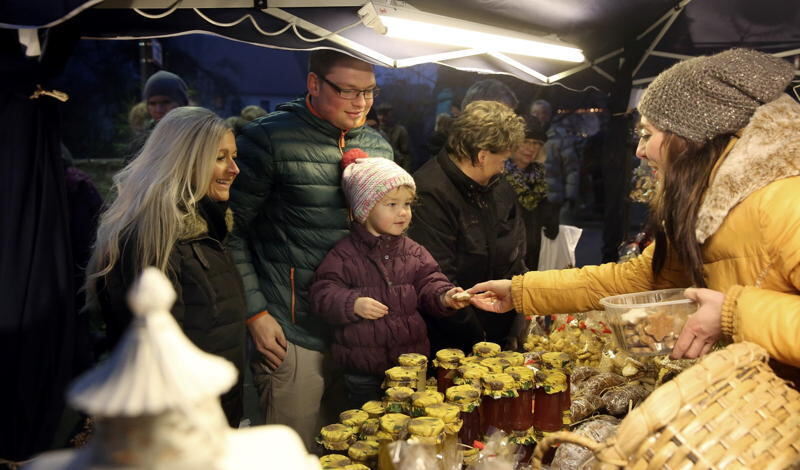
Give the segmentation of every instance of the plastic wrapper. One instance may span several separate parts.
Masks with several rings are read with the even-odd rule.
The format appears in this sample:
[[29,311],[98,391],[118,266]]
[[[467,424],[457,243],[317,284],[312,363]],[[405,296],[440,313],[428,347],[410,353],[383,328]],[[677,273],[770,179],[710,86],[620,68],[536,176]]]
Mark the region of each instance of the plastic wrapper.
[[467,467],[468,470],[514,470],[517,464],[518,455],[516,451],[517,446],[509,441],[508,436],[504,431],[495,431],[486,438],[484,448],[480,450],[478,457],[475,463]]
[[579,421],[593,414],[605,405],[604,399],[600,396],[592,394],[581,395],[572,399],[570,408],[571,416],[573,421]]
[[619,374],[608,372],[603,372],[589,378],[580,384],[581,385],[578,389],[578,394],[583,395],[601,395],[605,390],[622,385],[626,383],[626,379]]
[[649,390],[642,385],[636,384],[627,384],[622,386],[610,388],[603,393],[602,398],[604,406],[609,413],[616,416],[620,416],[625,414],[632,408],[636,406],[644,400],[649,394]]
[[[562,444],[557,449],[550,467],[551,470],[565,470],[588,469],[594,459],[592,452],[584,447],[574,444]],[[575,431],[578,434],[601,443],[616,433],[619,421],[615,418],[608,416],[599,416],[580,425]]]
[[461,470],[463,448],[454,440],[446,441],[437,453],[437,447],[416,442],[400,440],[387,444],[380,454],[378,468],[382,470]]

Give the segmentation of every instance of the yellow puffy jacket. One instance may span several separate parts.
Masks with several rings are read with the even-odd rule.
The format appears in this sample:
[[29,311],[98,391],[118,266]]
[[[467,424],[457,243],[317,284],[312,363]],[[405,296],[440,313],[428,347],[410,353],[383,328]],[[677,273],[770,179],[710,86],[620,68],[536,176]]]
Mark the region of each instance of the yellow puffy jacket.
[[[741,132],[715,170],[699,211],[696,234],[702,245],[705,277],[708,287],[726,294],[722,316],[723,332],[735,341],[751,341],[765,348],[774,359],[800,368],[800,106],[787,95],[758,108],[750,122]],[[670,259],[659,278],[655,280],[651,267],[654,246],[649,246],[639,257],[624,263],[555,271],[530,272],[512,279],[512,293],[516,310],[528,314],[568,313],[600,309],[599,299],[612,295],[673,287],[690,287],[688,273]]]

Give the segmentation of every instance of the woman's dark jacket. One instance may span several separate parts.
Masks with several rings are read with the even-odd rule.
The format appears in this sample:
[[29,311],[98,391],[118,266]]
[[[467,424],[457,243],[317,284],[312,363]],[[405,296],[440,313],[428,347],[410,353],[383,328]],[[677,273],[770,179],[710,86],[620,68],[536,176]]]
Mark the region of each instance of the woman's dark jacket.
[[[525,262],[526,239],[523,217],[515,192],[501,175],[496,176],[485,186],[478,184],[462,172],[443,150],[436,158],[430,160],[414,174],[419,202],[414,211],[414,216],[409,232],[410,237],[428,249],[439,264],[443,272],[453,283],[466,289],[479,282],[494,279],[507,279],[526,271]],[[429,334],[433,348],[454,347],[468,350],[476,342],[486,340],[502,343],[507,339],[515,313],[499,315],[468,307],[451,318],[428,320]]]
[[[396,365],[398,355],[405,353],[431,354],[423,313],[440,317],[456,313],[442,305],[440,298],[445,292],[453,287],[428,251],[417,243],[405,236],[376,236],[368,232],[362,224],[354,224],[351,234],[337,243],[320,264],[310,289],[310,300],[314,312],[334,327],[334,338],[330,348],[334,361],[348,372],[383,376],[385,370]],[[376,320],[363,319],[354,313],[354,304],[357,297],[370,297],[386,305],[390,313]]]
[[[229,253],[223,246],[223,242],[233,223],[233,214],[218,203],[205,198],[198,205],[198,210],[195,215],[188,218],[170,256],[167,275],[175,288],[177,297],[171,311],[189,339],[202,350],[222,357],[232,362],[239,372],[237,383],[221,397],[222,407],[231,426],[237,427],[243,413],[242,403],[245,337],[246,333],[244,319],[246,305],[243,286],[240,277]],[[98,283],[98,297],[102,315],[106,323],[107,333],[111,347],[116,345],[130,322],[132,316],[126,300],[127,293],[136,278],[130,253],[123,244],[123,252],[120,260],[108,275]]]

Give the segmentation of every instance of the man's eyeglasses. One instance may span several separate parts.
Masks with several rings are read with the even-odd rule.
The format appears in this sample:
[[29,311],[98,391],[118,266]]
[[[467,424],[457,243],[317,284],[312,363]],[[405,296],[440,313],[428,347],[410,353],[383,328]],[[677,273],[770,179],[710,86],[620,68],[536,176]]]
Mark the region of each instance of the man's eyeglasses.
[[352,89],[343,89],[332,82],[323,76],[319,75],[321,79],[335,90],[339,97],[348,100],[353,100],[357,99],[359,95],[363,95],[365,100],[372,100],[379,95],[380,89],[377,87],[362,90]]

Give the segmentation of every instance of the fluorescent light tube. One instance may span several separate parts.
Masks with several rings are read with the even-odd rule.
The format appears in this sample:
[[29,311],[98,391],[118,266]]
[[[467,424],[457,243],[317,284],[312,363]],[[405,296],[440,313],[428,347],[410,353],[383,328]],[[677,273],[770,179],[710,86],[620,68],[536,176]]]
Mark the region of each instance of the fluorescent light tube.
[[[374,3],[375,12],[383,27],[387,36],[409,40],[457,46],[473,49],[480,49],[489,52],[500,52],[572,62],[581,62],[585,60],[582,51],[578,48],[555,41],[544,39],[499,28],[409,9],[404,7],[387,6]],[[376,22],[366,23],[381,32]]]

